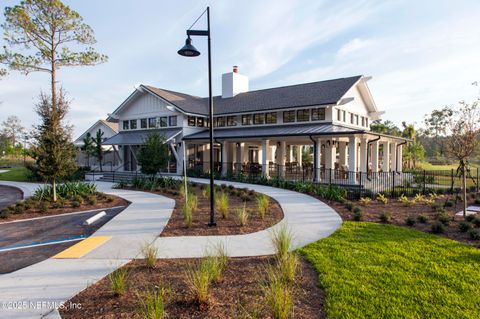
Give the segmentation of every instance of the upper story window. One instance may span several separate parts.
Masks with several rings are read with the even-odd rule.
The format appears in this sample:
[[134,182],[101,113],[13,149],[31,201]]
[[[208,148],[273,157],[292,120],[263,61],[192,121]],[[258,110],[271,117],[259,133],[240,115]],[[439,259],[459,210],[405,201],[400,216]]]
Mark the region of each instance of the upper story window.
[[359,125],[359,116],[357,115],[355,115],[355,121],[356,125]]
[[225,117],[219,117],[215,118],[215,119],[214,123],[216,127],[225,127]]
[[310,111],[307,109],[303,110],[298,110],[297,113],[297,120],[298,122],[302,122],[309,121],[310,119]]
[[367,127],[368,129],[369,125],[369,119],[367,118],[365,118],[366,122],[365,127]]
[[343,122],[346,122],[347,121],[346,116],[346,111],[342,111],[343,118]]
[[277,113],[275,112],[268,112],[270,113],[266,113],[265,123],[266,122],[268,124],[276,124],[277,122]]
[[288,123],[295,122],[295,111],[284,111],[283,114],[283,121],[284,123]]
[[198,117],[196,122],[198,127],[204,127],[205,125],[205,119],[200,117]]
[[148,121],[148,127],[151,128],[156,128],[156,124],[157,122],[155,117],[151,118],[149,118]]
[[193,116],[188,116],[187,120],[188,124],[188,126],[195,126],[196,122],[196,118]]
[[337,120],[340,121],[341,121],[342,115],[342,110],[338,109],[337,110]]
[[169,116],[169,126],[177,126],[177,116]]
[[242,115],[242,125],[251,125],[252,123],[252,115],[250,114],[246,114],[248,115]]
[[123,130],[128,130],[129,128],[129,121],[125,120],[127,121],[123,121]]
[[254,114],[253,120],[254,124],[264,124],[265,120],[265,114],[263,113],[256,113],[258,114]]
[[361,124],[364,128],[365,124],[365,117],[361,117]]
[[160,127],[167,127],[168,125],[167,118],[166,116],[164,117],[160,117],[159,120]]
[[227,119],[227,126],[236,126],[237,122],[236,124],[236,116],[228,116]]
[[325,108],[314,108],[316,109],[312,109],[312,121],[323,120],[325,120]]
[[143,119],[141,119],[140,122],[140,126],[142,129],[146,129],[147,127],[147,119],[145,118]]
[[130,129],[137,129],[137,121],[136,119],[134,120],[130,120]]
[[350,113],[350,123],[353,124],[354,124],[354,114],[352,113]]

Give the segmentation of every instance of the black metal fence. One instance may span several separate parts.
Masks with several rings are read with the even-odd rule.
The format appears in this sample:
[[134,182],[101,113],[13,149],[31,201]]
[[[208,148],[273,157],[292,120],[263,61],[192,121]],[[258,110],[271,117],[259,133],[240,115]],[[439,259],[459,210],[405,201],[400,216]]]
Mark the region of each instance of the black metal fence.
[[[433,192],[438,193],[458,193],[462,185],[461,176],[454,170],[408,170],[401,172],[357,172],[325,168],[315,169],[311,166],[300,166],[294,163],[285,165],[270,164],[265,169],[261,164],[255,163],[240,164],[234,163],[214,163],[215,178],[244,182],[277,185],[279,180],[291,183],[310,183],[343,188],[347,191],[347,196],[352,199],[369,196],[373,197],[380,193],[393,199],[402,195],[411,196]],[[194,177],[209,177],[209,162],[189,162],[187,168],[187,175]],[[467,186],[470,191],[479,191],[479,170],[475,168],[470,170],[467,175]]]

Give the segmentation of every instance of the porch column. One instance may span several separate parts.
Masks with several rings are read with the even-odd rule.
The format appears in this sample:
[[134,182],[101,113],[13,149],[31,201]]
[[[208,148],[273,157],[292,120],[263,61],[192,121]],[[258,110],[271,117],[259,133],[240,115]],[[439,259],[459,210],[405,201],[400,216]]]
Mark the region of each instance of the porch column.
[[403,170],[403,145],[399,145],[398,150],[397,157],[398,155],[398,172],[402,172]]
[[319,182],[321,181],[321,148],[322,142],[320,138],[317,138],[316,142],[317,144],[317,146],[315,150],[314,159],[315,160],[314,167],[316,180],[314,181]]
[[368,170],[367,156],[368,146],[368,140],[365,138],[361,138],[360,145],[360,172],[367,172]]
[[289,145],[289,158],[288,162],[291,163],[293,162],[293,145]]
[[351,136],[350,138],[349,136],[348,153],[348,159],[349,175],[349,179],[350,183],[355,184],[356,182],[356,178],[357,156],[357,145],[358,141],[356,137],[355,136]]
[[228,171],[229,161],[230,161],[229,152],[230,143],[225,141],[222,144],[222,173],[221,171],[222,176],[224,176],[226,175]]
[[269,140],[262,140],[262,163],[261,161],[262,167],[262,175],[268,178],[269,176],[268,158],[269,160],[268,152],[270,147],[269,146]]
[[341,169],[348,165],[347,158],[347,143],[345,142],[339,142],[339,164],[340,169]]
[[389,162],[390,154],[390,149],[389,151],[390,143],[387,141],[382,143],[383,147],[382,166],[383,173],[384,172],[389,172],[390,170]]
[[203,147],[203,153],[202,151],[203,157],[203,171],[205,172],[209,172],[210,170],[210,152],[209,154],[210,145],[208,144],[204,144]]
[[379,169],[378,170],[379,162],[379,142],[377,141],[371,143],[371,148],[372,166],[372,171],[373,173],[377,173]]
[[279,160],[278,162],[280,166],[279,168],[280,176],[282,178],[286,177],[285,176],[285,172],[286,154],[286,143],[285,141],[281,141],[280,144],[280,148],[278,154]]
[[188,148],[188,144],[184,141],[182,142],[181,142],[179,148],[178,146],[176,152],[177,154],[176,169],[176,173],[177,175],[181,175],[185,172],[183,172],[184,166],[184,160],[185,156],[188,156],[184,153],[184,149],[187,150]]
[[395,142],[393,142],[390,144],[391,146],[390,156],[391,160],[391,171],[396,171],[397,156],[397,152],[396,147],[397,143]]
[[235,170],[237,171],[241,170],[243,162],[243,157],[244,147],[245,143],[238,143],[237,142],[238,146],[236,146],[236,159]]
[[326,144],[325,151],[325,165],[326,171],[325,178],[329,180],[333,179],[334,175],[335,164],[336,158],[336,147],[334,146],[332,140],[330,145]]
[[303,147],[302,145],[298,145],[296,150],[297,152],[297,160],[298,164],[300,167],[304,165],[302,165],[303,159]]

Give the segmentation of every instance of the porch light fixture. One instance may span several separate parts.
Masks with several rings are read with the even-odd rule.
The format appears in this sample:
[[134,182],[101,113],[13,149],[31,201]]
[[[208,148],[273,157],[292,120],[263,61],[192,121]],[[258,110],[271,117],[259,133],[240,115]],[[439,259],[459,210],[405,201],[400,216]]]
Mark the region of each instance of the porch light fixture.
[[[214,164],[214,156],[213,119],[213,109],[212,86],[211,57],[211,49],[210,26],[210,16],[209,7],[207,7],[205,11],[197,18],[190,28],[186,30],[187,38],[184,45],[177,53],[182,56],[187,57],[196,57],[200,55],[200,53],[192,44],[191,36],[206,36],[208,40],[208,70],[209,92],[209,124],[210,166],[210,220],[207,226],[216,226],[214,211]],[[191,29],[196,23],[206,12],[207,18],[207,30],[193,30]]]

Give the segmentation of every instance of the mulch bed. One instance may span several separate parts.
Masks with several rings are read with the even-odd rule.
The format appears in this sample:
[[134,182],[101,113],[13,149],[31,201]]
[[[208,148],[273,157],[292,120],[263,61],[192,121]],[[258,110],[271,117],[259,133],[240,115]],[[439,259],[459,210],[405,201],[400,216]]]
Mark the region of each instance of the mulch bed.
[[[146,268],[142,260],[135,260],[126,265],[129,271],[127,286],[127,291],[123,296],[115,297],[111,291],[107,277],[91,286],[70,300],[70,303],[81,304],[81,310],[75,309],[61,309],[61,318],[141,318],[139,311],[140,303],[138,294],[148,288],[151,290],[157,287],[165,287],[168,291],[166,298],[166,310],[168,318],[272,318],[265,304],[261,284],[264,278],[266,264],[273,263],[274,257],[248,257],[244,258],[231,258],[220,282],[213,285],[210,292],[209,308],[201,312],[195,303],[186,283],[185,269],[199,259],[177,259],[157,260],[156,269]],[[313,267],[302,259],[294,290],[294,301],[293,318],[323,318],[324,295],[321,289],[317,287],[318,277]]]
[[[232,195],[229,189],[225,187],[224,191],[228,194],[230,207],[228,216],[224,220],[218,211],[215,212],[217,227],[208,227],[207,225],[210,219],[210,206],[209,197],[205,198],[202,193],[201,186],[198,184],[192,187],[198,199],[198,207],[193,213],[193,223],[188,229],[185,225],[182,210],[184,202],[184,198],[177,193],[173,192],[157,191],[156,193],[175,199],[176,203],[171,217],[167,225],[160,235],[161,237],[174,236],[217,235],[231,235],[253,233],[268,228],[283,219],[283,212],[279,204],[271,198],[268,211],[263,219],[259,216],[255,198],[256,194],[252,191],[241,190],[237,189],[234,193],[239,195]],[[240,226],[237,221],[236,210],[243,208],[245,204],[249,216],[246,225]],[[242,192],[247,195],[242,198],[240,195]],[[216,193],[218,197],[221,193],[220,190]]]
[[[381,223],[380,215],[385,212],[391,216],[390,224],[407,227],[425,232],[432,233],[432,224],[437,222],[436,218],[437,214],[431,205],[421,203],[417,203],[409,207],[407,207],[402,203],[395,199],[390,199],[387,205],[374,200],[366,206],[357,201],[351,202],[356,206],[360,208],[363,213],[362,221],[376,222]],[[459,201],[452,207],[443,207],[451,218],[449,225],[445,227],[445,233],[439,235],[480,248],[480,240],[472,240],[468,233],[459,231],[459,226],[464,220],[463,216],[455,216],[456,213],[463,210],[463,202]],[[341,216],[345,220],[353,220],[353,213],[344,206],[346,205],[336,202],[329,203]],[[443,205],[450,198],[453,202],[454,196],[450,195],[443,195],[443,198],[439,198],[434,202],[438,205]],[[414,226],[406,226],[406,220],[410,215],[417,220]],[[427,223],[420,223],[417,219],[419,215],[427,216]],[[475,205],[474,200],[469,196],[468,205]]]
[[97,200],[96,204],[89,204],[87,199],[84,203],[77,207],[72,206],[72,201],[66,201],[64,207],[58,208],[53,208],[51,203],[47,211],[42,211],[37,207],[33,207],[24,211],[20,213],[12,211],[7,218],[0,218],[0,223],[33,218],[50,216],[55,215],[59,215],[67,213],[76,212],[106,208],[109,208],[117,206],[127,206],[129,202],[121,198],[116,196],[99,194],[97,196]]

